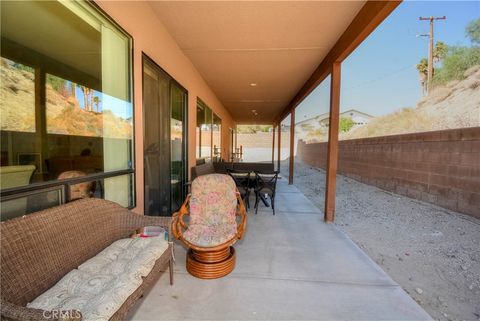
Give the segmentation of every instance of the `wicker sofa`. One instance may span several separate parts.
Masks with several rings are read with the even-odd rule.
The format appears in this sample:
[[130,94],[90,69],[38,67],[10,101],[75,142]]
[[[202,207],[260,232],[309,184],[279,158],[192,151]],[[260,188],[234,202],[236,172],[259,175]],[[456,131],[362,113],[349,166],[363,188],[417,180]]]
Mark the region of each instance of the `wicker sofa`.
[[[139,227],[154,225],[159,225],[170,228],[171,219],[166,217],[152,217],[136,214],[112,202],[98,199],[84,199],[1,223],[1,316],[3,320],[82,320],[82,315],[77,311],[55,314],[40,309],[26,308],[27,304],[52,287],[68,273],[106,248],[115,241],[126,238]],[[170,271],[170,283],[173,284],[172,253],[172,246],[170,242],[167,248],[155,262],[153,268],[143,280],[141,285],[136,289],[113,315],[109,320],[123,320],[129,310],[157,280],[163,271],[168,267]]]

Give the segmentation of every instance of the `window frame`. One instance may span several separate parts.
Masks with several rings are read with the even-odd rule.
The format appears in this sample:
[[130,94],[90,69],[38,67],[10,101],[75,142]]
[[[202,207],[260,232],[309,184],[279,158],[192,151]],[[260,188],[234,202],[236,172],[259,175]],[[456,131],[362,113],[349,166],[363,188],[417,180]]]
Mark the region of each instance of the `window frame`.
[[[199,157],[196,157],[196,161],[204,160],[209,162],[213,162],[214,160],[213,128],[213,125],[217,123],[214,122],[215,116],[219,121],[220,128],[219,133],[219,145],[218,147],[220,155],[219,156],[222,160],[222,143],[223,145],[222,136],[223,120],[216,112],[199,97],[197,95],[197,100],[196,109],[199,105],[203,108],[205,108],[204,112],[209,110],[211,114],[211,120],[209,124],[210,126],[210,156],[202,155],[201,150],[202,147],[199,140],[196,140],[195,145],[196,154],[198,150]],[[197,127],[199,126],[197,121],[195,125],[197,130],[199,128],[199,135],[201,135],[201,127]]]
[[[35,194],[42,190],[58,187],[62,187],[65,192],[63,199],[63,204],[70,202],[69,193],[70,186],[81,183],[108,178],[126,175],[131,175],[131,204],[126,208],[131,209],[136,208],[137,198],[136,165],[136,145],[135,126],[136,122],[135,111],[135,91],[134,76],[135,72],[134,67],[134,37],[128,32],[107,13],[96,3],[91,0],[83,0],[86,4],[91,6],[98,14],[102,16],[120,32],[124,34],[128,39],[129,45],[128,56],[129,54],[128,65],[129,75],[128,79],[129,85],[129,92],[131,100],[132,110],[132,140],[130,152],[131,156],[131,167],[127,169],[98,173],[92,173],[84,176],[59,180],[58,179],[44,182],[40,182],[22,186],[0,190],[0,200],[10,200]],[[40,77],[46,77],[47,72],[42,68],[33,66],[35,78]],[[34,99],[39,99],[46,102],[46,95],[40,95],[41,96]],[[19,61],[19,63],[26,64],[32,67],[29,62]],[[12,59],[7,56],[6,59]],[[32,214],[28,212],[26,215]]]

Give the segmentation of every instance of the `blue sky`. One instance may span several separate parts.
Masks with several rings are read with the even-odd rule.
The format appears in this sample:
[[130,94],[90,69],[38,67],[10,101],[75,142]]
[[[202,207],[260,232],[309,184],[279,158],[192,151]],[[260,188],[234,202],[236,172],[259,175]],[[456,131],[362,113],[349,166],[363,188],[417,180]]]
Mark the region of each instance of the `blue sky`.
[[[114,114],[124,119],[132,118],[132,103],[117,98],[98,91],[93,90],[93,96],[97,96],[100,100],[99,105],[99,111],[101,112],[105,110],[110,110]],[[85,108],[84,97],[81,88],[77,85],[76,92],[76,96],[82,109]],[[96,106],[93,106],[95,112],[96,110]]]
[[[341,110],[356,109],[374,115],[382,115],[406,107],[414,107],[421,96],[418,73],[415,66],[421,58],[428,56],[428,37],[419,37],[415,35],[429,33],[429,21],[418,21],[418,16],[446,16],[447,20],[435,21],[435,41],[442,41],[449,45],[471,46],[469,39],[465,37],[465,27],[469,21],[480,18],[480,1],[404,1],[342,64]],[[297,107],[296,119],[301,120],[320,114],[328,110],[328,84],[323,83]]]

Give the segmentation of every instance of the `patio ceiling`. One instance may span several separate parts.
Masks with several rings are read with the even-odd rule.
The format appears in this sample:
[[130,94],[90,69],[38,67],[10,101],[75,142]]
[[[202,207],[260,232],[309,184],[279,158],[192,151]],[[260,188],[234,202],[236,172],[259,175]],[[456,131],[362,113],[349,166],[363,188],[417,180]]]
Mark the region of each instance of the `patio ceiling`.
[[[149,2],[152,8],[178,44],[238,123],[272,123],[297,93],[338,40],[362,7],[366,1],[188,1]],[[256,110],[258,115],[254,115],[252,110]]]

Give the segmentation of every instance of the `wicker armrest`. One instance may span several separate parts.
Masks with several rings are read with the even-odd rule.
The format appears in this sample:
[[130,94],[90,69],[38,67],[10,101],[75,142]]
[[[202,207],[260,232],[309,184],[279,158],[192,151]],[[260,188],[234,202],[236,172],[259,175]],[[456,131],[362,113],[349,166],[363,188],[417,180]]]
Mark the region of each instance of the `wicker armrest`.
[[240,221],[237,226],[237,237],[238,239],[242,239],[245,233],[245,231],[247,223],[247,213],[242,199],[240,193],[236,193],[238,203],[237,212],[236,210],[236,215],[240,217]]
[[168,230],[169,239],[171,242],[172,236],[171,227],[171,223],[172,219],[170,217],[152,216],[148,216],[129,212],[127,216],[127,226],[133,229],[148,226],[161,226]]
[[30,321],[82,321],[82,316],[81,312],[77,310],[63,311],[53,310],[55,311],[49,311],[38,309],[29,308],[13,304],[9,302],[2,300],[0,309],[1,313],[1,320]]
[[184,221],[183,217],[189,214],[188,205],[189,207],[190,193],[186,198],[179,211],[175,212],[172,217],[172,221],[171,226],[174,238],[182,241],[186,241],[183,238],[183,233],[182,229],[187,229],[187,225]]

